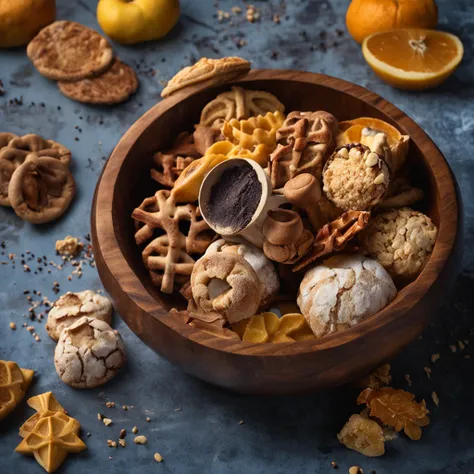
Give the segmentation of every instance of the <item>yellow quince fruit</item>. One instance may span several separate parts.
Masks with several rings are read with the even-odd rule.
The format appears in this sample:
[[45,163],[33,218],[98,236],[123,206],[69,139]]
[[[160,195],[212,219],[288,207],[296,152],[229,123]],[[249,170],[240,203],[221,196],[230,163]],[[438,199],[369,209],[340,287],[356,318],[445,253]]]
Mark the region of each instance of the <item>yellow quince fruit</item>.
[[180,15],[180,9],[179,0],[100,0],[97,9],[97,18],[100,25],[103,30],[109,37],[118,42],[124,44],[131,44],[158,39],[163,37],[171,30],[178,20]]
[[0,0],[0,48],[8,48],[26,45],[41,29],[54,21],[56,16],[56,4],[55,0]]

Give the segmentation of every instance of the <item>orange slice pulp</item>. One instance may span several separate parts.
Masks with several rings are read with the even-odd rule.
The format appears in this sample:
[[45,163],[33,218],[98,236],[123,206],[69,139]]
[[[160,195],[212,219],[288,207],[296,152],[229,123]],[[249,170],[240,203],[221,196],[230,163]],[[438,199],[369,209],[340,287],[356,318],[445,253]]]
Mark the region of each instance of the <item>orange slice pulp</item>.
[[376,74],[392,86],[402,89],[411,90],[421,90],[437,86],[446,80],[461,62],[464,51],[461,41],[454,35],[440,31],[415,28],[408,28],[388,31],[374,34],[368,37],[363,41],[362,50],[364,57]]

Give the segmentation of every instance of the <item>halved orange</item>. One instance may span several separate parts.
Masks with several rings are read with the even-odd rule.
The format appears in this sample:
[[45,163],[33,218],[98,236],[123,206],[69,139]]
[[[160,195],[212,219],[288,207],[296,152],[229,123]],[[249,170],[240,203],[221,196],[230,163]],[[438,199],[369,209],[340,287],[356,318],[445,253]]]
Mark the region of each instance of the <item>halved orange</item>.
[[402,89],[411,90],[421,90],[437,86],[446,80],[453,72],[462,60],[464,49],[460,39],[454,35],[440,31],[415,28],[407,28],[376,33],[363,40],[362,49],[364,57],[376,74],[392,86]]

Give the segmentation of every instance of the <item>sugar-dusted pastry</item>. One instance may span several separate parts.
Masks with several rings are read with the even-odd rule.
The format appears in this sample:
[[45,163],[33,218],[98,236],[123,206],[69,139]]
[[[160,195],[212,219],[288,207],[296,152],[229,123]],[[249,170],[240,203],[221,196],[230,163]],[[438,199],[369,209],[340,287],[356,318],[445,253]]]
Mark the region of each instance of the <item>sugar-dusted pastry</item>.
[[28,404],[38,412],[32,416],[20,427],[19,434],[23,439],[14,451],[26,455],[33,455],[42,468],[49,473],[55,472],[65,460],[69,453],[78,453],[86,449],[86,446],[78,436],[81,426],[79,422],[67,414],[51,392],[47,392],[28,399]]
[[403,208],[396,210],[389,210],[375,216],[369,223],[367,227],[360,236],[361,250],[376,260],[391,274],[393,278],[412,279],[416,278],[423,269],[430,257],[434,247],[438,232],[437,228],[428,216],[408,208]]
[[323,190],[327,198],[336,206],[344,210],[352,210],[367,211],[377,205],[383,198],[387,190],[390,180],[390,171],[384,160],[377,154],[365,146],[359,144],[343,146],[333,154],[325,164],[323,174]]
[[105,383],[115,376],[125,362],[125,348],[121,337],[118,331],[114,330],[104,321],[87,317],[83,317],[71,325],[64,329],[61,334],[55,350],[54,360],[56,371],[63,382],[75,388],[93,388]]
[[59,159],[46,156],[40,156],[35,153],[29,153],[25,160],[13,173],[8,188],[8,197],[11,205],[16,214],[24,220],[37,224],[46,223],[57,219],[67,210],[75,195],[76,190],[74,178],[67,164]]
[[214,253],[227,252],[237,254],[243,257],[252,267],[255,271],[260,281],[261,293],[260,307],[265,306],[272,302],[278,293],[280,288],[279,278],[276,270],[274,266],[271,262],[265,255],[262,250],[249,243],[243,244],[233,243],[220,239],[210,245],[205,254],[210,255]]
[[278,109],[275,113],[268,112],[264,115],[260,115],[240,120],[234,119],[224,122],[221,130],[224,137],[238,147],[236,150],[232,150],[232,157],[245,157],[237,152],[242,149],[244,154],[250,152],[255,160],[263,167],[267,166],[270,153],[273,152],[276,146],[276,138],[277,130],[282,126],[285,117]]
[[181,70],[171,79],[163,90],[161,96],[165,98],[177,91],[194,84],[210,80],[215,84],[223,83],[232,79],[250,70],[250,62],[238,57],[227,57],[216,59],[211,59],[203,57],[194,64]]
[[9,413],[13,411],[23,398],[32,380],[34,373],[31,369],[21,369],[15,362],[0,360],[0,420],[6,417]]
[[257,274],[250,264],[240,255],[229,252],[220,252],[206,255],[197,261],[191,276],[191,286],[195,307],[191,306],[190,317],[208,322],[224,319],[230,323],[234,323],[247,318],[255,314],[259,306],[261,298],[261,287]]
[[193,256],[203,254],[215,237],[215,233],[211,230],[206,222],[202,219],[199,207],[193,204],[177,205],[171,196],[169,191],[161,190],[151,197],[145,199],[140,206],[133,211],[132,215],[136,225],[135,240],[138,246],[146,245],[142,253],[143,261],[150,274],[153,284],[159,287],[163,293],[172,293],[176,286],[181,286],[189,281],[195,262]]
[[293,271],[299,271],[307,267],[321,257],[343,250],[354,237],[366,227],[369,221],[370,213],[363,211],[347,211],[334,221],[323,226],[317,233],[313,243],[310,249],[306,254],[294,267]]
[[27,55],[39,72],[47,78],[55,80],[75,81],[101,74],[111,65],[114,57],[112,48],[106,39],[94,30],[75,22],[67,21],[57,21],[42,29],[34,39],[28,44]]
[[409,145],[409,136],[401,134],[396,128],[384,121],[370,117],[363,117],[352,120],[339,123],[339,133],[337,137],[337,146],[341,147],[348,144],[356,143],[360,143],[369,147],[373,151],[380,153],[390,167],[393,174],[397,173],[405,161],[408,153]]
[[52,339],[58,340],[64,328],[68,327],[84,316],[94,319],[99,319],[111,325],[113,308],[110,300],[106,297],[90,290],[87,290],[77,293],[68,292],[56,300],[48,314],[46,326],[48,333]]
[[264,238],[263,249],[266,256],[271,260],[281,263],[288,264],[292,264],[297,262],[304,256],[311,246],[313,242],[313,236],[311,232],[304,228],[302,220],[298,213],[290,210],[280,209],[273,211],[269,211],[263,225],[263,234]]
[[290,180],[299,174],[308,173],[320,178],[324,163],[328,155],[334,148],[338,124],[337,120],[333,115],[323,111],[309,112],[300,112],[296,111],[290,113],[277,133],[278,146],[272,154],[269,163],[269,170],[273,188],[280,189]]
[[301,311],[316,336],[320,337],[349,328],[381,310],[395,298],[397,290],[390,276],[384,268],[376,261],[359,254],[341,255],[332,257],[307,272],[304,277],[299,290],[297,301]]
[[375,421],[365,416],[355,414],[351,416],[337,436],[339,441],[348,448],[358,452],[369,457],[375,457],[382,456],[385,452],[383,428]]
[[284,105],[273,95],[265,91],[251,90],[242,88],[237,86],[233,86],[230,91],[223,92],[205,106],[201,113],[200,124],[209,127],[216,129],[220,129],[225,121],[245,119],[259,115],[264,115],[268,112],[272,113],[278,111],[283,113],[285,109]]

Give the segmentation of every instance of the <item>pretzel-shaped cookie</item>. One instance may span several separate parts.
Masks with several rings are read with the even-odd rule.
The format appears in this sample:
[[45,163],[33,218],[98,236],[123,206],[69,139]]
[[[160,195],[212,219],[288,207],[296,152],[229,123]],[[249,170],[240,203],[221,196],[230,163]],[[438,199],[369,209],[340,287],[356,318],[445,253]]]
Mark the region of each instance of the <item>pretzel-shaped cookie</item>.
[[[172,293],[176,283],[182,285],[188,281],[192,272],[195,260],[192,256],[203,254],[214,238],[214,234],[202,218],[198,207],[192,204],[178,206],[168,190],[160,190],[152,197],[145,199],[138,209],[133,210],[132,216],[135,220],[137,229],[135,236],[137,245],[142,245],[148,242],[142,254],[144,263],[148,270],[154,284],[161,287],[161,291],[165,293]],[[188,222],[188,230],[184,233],[180,228],[181,222]]]
[[17,168],[11,177],[8,189],[8,196],[15,213],[23,219],[36,224],[49,222],[58,218],[66,211],[75,195],[75,181],[67,165],[58,159],[46,156],[39,156],[35,153],[29,153],[22,165]]

